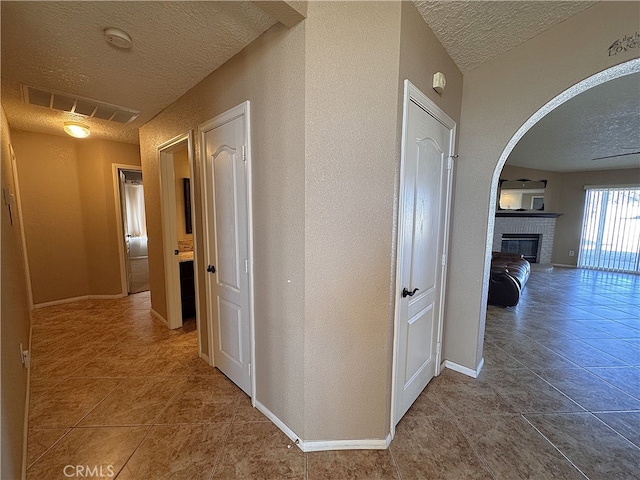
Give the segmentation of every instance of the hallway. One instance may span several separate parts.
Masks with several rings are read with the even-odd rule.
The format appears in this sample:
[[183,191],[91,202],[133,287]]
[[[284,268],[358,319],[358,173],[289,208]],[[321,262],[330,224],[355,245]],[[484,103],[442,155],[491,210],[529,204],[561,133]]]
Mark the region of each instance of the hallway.
[[301,453],[277,427],[250,405],[250,399],[224,376],[197,357],[197,336],[192,328],[172,332],[150,315],[149,292],[116,300],[91,300],[37,310],[34,316],[28,459],[28,479],[81,478],[76,468],[100,468],[104,477],[136,480],[169,478],[184,479],[361,479],[478,478],[511,480],[517,478],[572,479],[640,478],[640,320],[640,277],[556,268],[553,272],[533,272],[519,306],[509,309],[490,307],[487,320],[484,369],[477,381],[447,369],[434,379],[400,423],[390,450]]

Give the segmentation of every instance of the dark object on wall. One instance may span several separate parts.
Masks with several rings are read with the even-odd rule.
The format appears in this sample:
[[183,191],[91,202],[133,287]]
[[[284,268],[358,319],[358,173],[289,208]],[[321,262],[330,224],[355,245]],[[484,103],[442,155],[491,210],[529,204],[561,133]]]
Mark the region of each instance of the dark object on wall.
[[185,223],[186,229],[186,234],[192,234],[192,216],[191,205],[190,182],[190,178],[183,178],[184,204]]
[[521,292],[525,285],[530,275],[530,263],[518,254],[497,252],[493,252],[492,256],[489,287],[488,303],[492,305],[496,305],[508,307],[517,305],[519,301]]

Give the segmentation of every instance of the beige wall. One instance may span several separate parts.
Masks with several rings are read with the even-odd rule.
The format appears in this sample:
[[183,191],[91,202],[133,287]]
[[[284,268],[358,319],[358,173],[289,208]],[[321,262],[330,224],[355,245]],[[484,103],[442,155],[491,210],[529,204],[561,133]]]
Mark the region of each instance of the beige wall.
[[388,363],[390,359],[390,304],[394,203],[397,163],[396,143],[401,7],[398,2],[310,2],[306,24],[306,112],[305,153],[306,169],[305,244],[305,440],[384,439],[389,430],[387,400],[389,386]]
[[193,242],[193,234],[187,234],[186,230],[184,188],[183,178],[190,178],[190,166],[188,156],[188,151],[186,148],[173,153],[175,180],[176,208],[177,234],[179,241],[188,241]]
[[[395,264],[394,259],[401,123],[402,80],[407,77],[457,121],[460,115],[462,76],[411,3],[314,2],[309,5],[307,20],[290,31],[276,25],[140,130],[142,161],[146,185],[153,309],[166,314],[159,202],[157,146],[247,99],[251,101],[253,148],[257,391],[255,397],[304,440],[384,439],[389,432]],[[449,83],[446,95],[440,96],[430,90],[431,76],[438,70],[446,73]],[[196,223],[202,218],[200,168],[197,160],[195,185]],[[202,313],[205,307],[203,274],[199,277]],[[202,233],[195,239],[202,252]]]
[[[147,221],[149,233],[149,255],[153,309],[166,316],[166,298],[162,252],[162,237],[157,146],[191,129],[197,131],[198,125],[247,100],[251,101],[251,119],[253,178],[254,260],[256,344],[256,399],[267,407],[299,435],[303,434],[303,408],[304,247],[304,23],[289,30],[281,25],[275,26],[205,79],[140,130]],[[201,168],[197,159],[195,180],[192,189],[196,204],[194,215],[197,231],[198,261],[201,266],[199,279],[201,314],[206,316],[202,238]],[[206,337],[207,333],[204,327],[200,332]]]
[[12,136],[17,159],[23,208],[26,240],[32,286],[34,304],[88,295],[115,295],[121,293],[121,288],[115,206],[111,168],[112,163],[139,165],[138,146],[102,140],[78,140],[66,137],[14,130]]
[[[585,192],[584,187],[588,185],[640,185],[640,168],[613,170],[566,173],[562,174],[562,188],[559,211],[564,214],[557,219],[552,263],[576,266],[578,257],[584,208]],[[571,258],[568,254],[569,250],[575,251],[576,255]]]
[[[21,478],[23,462],[23,439],[25,416],[25,402],[27,395],[27,371],[22,365],[20,359],[20,343],[25,349],[29,347],[30,318],[20,221],[17,205],[12,206],[11,216],[14,222],[11,224],[8,207],[2,201],[1,226],[1,332],[1,401],[1,465],[0,476],[4,479],[14,479]],[[12,194],[16,195],[11,163],[9,127],[3,108],[0,123],[1,137],[1,188]]]
[[450,276],[444,354],[447,359],[474,370],[481,359],[486,310],[487,272],[491,242],[486,241],[493,236],[493,212],[498,174],[494,176],[501,153],[518,128],[535,112],[547,102],[576,83],[600,71],[638,56],[640,52],[637,48],[613,57],[608,57],[608,48],[616,39],[637,30],[640,6],[637,2],[602,2],[464,75],[464,83],[459,152],[451,249]]
[[78,141],[76,146],[78,165],[78,177],[87,260],[90,295],[111,295],[121,293],[122,289],[117,228],[116,201],[113,185],[113,163],[139,166],[141,161],[138,145],[102,140]]

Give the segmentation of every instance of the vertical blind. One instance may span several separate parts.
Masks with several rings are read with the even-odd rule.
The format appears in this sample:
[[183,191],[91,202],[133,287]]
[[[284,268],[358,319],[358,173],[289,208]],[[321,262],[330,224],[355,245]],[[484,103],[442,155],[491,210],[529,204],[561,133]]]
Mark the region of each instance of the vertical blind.
[[586,196],[580,247],[577,267],[620,272],[640,273],[640,187],[586,187]]

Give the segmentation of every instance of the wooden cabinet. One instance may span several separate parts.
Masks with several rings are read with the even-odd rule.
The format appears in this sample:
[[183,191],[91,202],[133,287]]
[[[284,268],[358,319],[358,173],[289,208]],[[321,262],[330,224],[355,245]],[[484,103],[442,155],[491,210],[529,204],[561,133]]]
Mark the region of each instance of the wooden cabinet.
[[182,307],[182,316],[183,320],[195,317],[195,290],[193,261],[193,260],[180,262],[180,283]]

